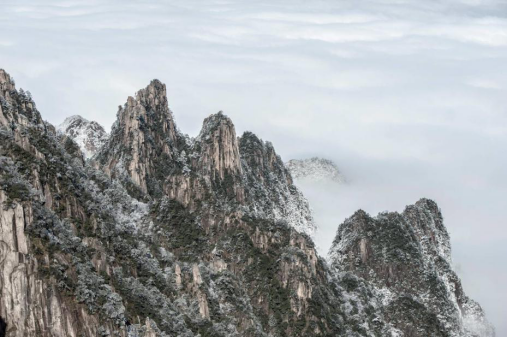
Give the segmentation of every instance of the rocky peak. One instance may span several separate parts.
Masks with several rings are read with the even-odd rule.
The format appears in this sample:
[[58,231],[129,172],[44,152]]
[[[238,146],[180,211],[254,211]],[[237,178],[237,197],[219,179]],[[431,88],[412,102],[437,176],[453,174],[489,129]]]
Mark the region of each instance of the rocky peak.
[[157,112],[162,112],[166,113],[168,109],[166,87],[163,83],[154,78],[146,88],[140,90],[136,93],[135,98],[129,97],[127,104],[131,106],[141,105],[150,110]]
[[134,97],[128,97],[127,102],[124,106],[120,106],[117,116],[117,120],[112,128],[111,135],[106,144],[101,150],[97,157],[97,162],[112,176],[123,176],[123,180],[130,184],[133,189],[139,189],[141,193],[152,195],[163,193],[161,184],[172,171],[177,168],[175,158],[179,156],[179,149],[184,141],[176,128],[172,114],[168,106],[165,85],[154,79],[146,88],[138,91]]
[[298,188],[293,184],[291,175],[284,165],[282,159],[275,151],[273,145],[269,142],[264,142],[251,132],[245,132],[241,137],[239,141],[239,146],[244,174],[244,183],[246,187],[246,197],[251,209],[273,218],[278,221],[283,221],[288,223],[292,227],[303,233],[313,236],[317,228],[308,202]]
[[78,115],[67,117],[57,128],[60,132],[74,140],[79,146],[85,157],[86,158],[91,158],[106,142],[108,135],[101,125],[94,121],[90,121]]
[[[403,213],[391,212],[381,213],[374,218],[363,211],[359,211],[340,225],[328,258],[334,272],[349,272],[362,279],[366,280],[373,288],[383,306],[382,310],[389,321],[406,335],[415,336],[494,336],[494,330],[486,320],[481,308],[464,294],[460,280],[452,269],[449,236],[443,224],[443,218],[436,203],[428,199],[421,199],[413,205],[406,207]],[[479,327],[484,333],[480,335],[474,333]]]
[[407,206],[402,215],[413,225],[413,228],[419,242],[424,250],[425,255],[431,254],[435,258],[443,258],[448,264],[452,265],[451,256],[451,251],[450,238],[446,228],[443,222],[443,217],[437,204],[432,200],[424,198],[418,201],[413,205]]
[[[138,91],[134,97],[128,97],[127,102],[124,106],[119,108],[117,125],[114,126],[118,129],[122,129],[124,140],[129,143],[136,139],[136,134],[142,133],[158,139],[148,139],[150,142],[155,141],[164,147],[170,144],[163,144],[164,141],[170,143],[176,142],[177,137],[177,133],[172,113],[169,109],[166,94],[166,86],[157,80],[153,80],[147,87]],[[171,155],[171,151],[167,148],[163,150],[167,153],[166,154]],[[140,137],[139,141],[144,141],[144,137]]]
[[296,180],[305,180],[314,182],[329,181],[339,183],[344,183],[346,180],[340,171],[337,165],[332,161],[327,159],[316,157],[311,157],[313,158],[298,160],[300,159],[295,159],[289,160],[286,164],[286,166],[291,173],[293,178]]
[[266,179],[267,175],[273,174],[283,180],[288,184],[292,184],[292,178],[290,173],[285,167],[281,158],[275,151],[273,145],[269,142],[264,142],[251,132],[247,131],[240,137],[240,149],[241,155],[253,172],[259,179],[264,180]]
[[201,171],[204,176],[208,176],[213,180],[218,179],[223,180],[227,175],[232,176],[238,176],[242,174],[241,164],[238,143],[234,125],[231,120],[220,111],[216,114],[211,115],[204,120],[202,129],[197,138],[199,144],[201,149],[199,162]]

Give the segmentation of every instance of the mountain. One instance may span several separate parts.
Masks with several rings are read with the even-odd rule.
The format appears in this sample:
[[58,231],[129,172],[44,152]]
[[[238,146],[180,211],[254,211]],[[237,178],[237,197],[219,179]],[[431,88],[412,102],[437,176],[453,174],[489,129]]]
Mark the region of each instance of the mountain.
[[386,320],[402,332],[402,336],[494,336],[494,329],[486,320],[480,305],[465,295],[460,280],[452,268],[449,234],[443,224],[443,217],[436,203],[427,199],[421,199],[414,205],[408,206],[403,213],[382,213],[373,218],[363,211],[358,211],[340,226],[328,256],[332,272],[336,275],[347,278],[352,274],[351,288],[364,281],[379,304],[377,311],[382,314]]
[[107,133],[101,125],[94,121],[89,121],[82,117],[77,115],[75,115],[65,119],[63,123],[58,126],[57,130],[71,138],[78,144],[86,158],[91,158],[106,141],[108,137]]
[[[382,279],[364,266],[356,268],[357,238],[364,234],[362,226],[343,224],[338,231],[329,264],[317,254],[310,235],[316,227],[308,203],[293,183],[291,175],[272,145],[247,132],[237,138],[232,120],[220,112],[206,118],[198,138],[190,138],[179,131],[168,107],[165,85],[156,79],[120,107],[110,135],[91,160],[85,160],[80,146],[70,137],[43,120],[30,95],[18,89],[5,71],[0,70],[0,290],[0,335],[9,337],[34,336],[117,336],[128,337],[181,336],[244,336],[248,337],[303,336],[426,336],[438,329],[456,330],[455,335],[467,331],[460,320],[484,319],[481,308],[460,292],[454,292],[465,314],[456,317],[456,310],[442,298],[443,307],[434,305],[441,295],[449,295],[437,279],[436,286],[419,283],[383,286]],[[409,230],[402,227],[400,235],[383,235],[381,229],[364,228],[376,236],[366,243],[373,253],[365,265],[387,270],[396,256],[414,253],[414,264],[420,269],[397,274],[413,280],[419,271],[448,278],[453,275],[437,257],[446,245],[433,229],[443,226],[435,216],[413,219],[432,239],[425,243]],[[426,309],[398,312],[378,292],[387,287],[397,301],[406,292]],[[393,254],[382,255],[381,245],[396,247]]]
[[319,182],[324,181],[340,183],[344,183],[346,180],[342,173],[339,170],[337,165],[332,161],[324,158],[312,157],[312,158],[300,160],[296,159],[289,160],[286,164],[286,166],[295,180],[303,180],[313,182]]

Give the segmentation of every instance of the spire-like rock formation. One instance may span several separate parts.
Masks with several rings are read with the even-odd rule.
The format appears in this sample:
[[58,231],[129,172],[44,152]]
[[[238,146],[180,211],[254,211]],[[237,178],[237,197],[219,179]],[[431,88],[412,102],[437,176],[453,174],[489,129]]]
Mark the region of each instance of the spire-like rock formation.
[[204,120],[202,129],[196,141],[200,143],[201,153],[199,164],[203,175],[208,176],[213,180],[224,180],[227,175],[241,176],[242,172],[240,158],[238,143],[235,131],[234,125],[231,120],[220,111],[216,114],[210,116]]
[[113,176],[118,176],[129,181],[134,189],[138,189],[143,193],[151,195],[159,195],[163,192],[160,183],[177,167],[175,159],[179,154],[179,148],[183,139],[176,128],[171,111],[168,106],[165,85],[154,79],[146,88],[138,91],[134,97],[128,97],[127,102],[123,107],[119,106],[118,118],[112,128],[111,134],[106,144],[98,154],[97,160],[106,171]]
[[464,294],[460,280],[452,268],[449,234],[443,224],[443,217],[436,203],[428,199],[421,199],[413,205],[407,207],[403,213],[382,213],[373,218],[363,211],[358,211],[339,227],[328,257],[332,269],[337,273],[349,272],[364,280],[373,287],[372,293],[376,293],[382,306],[381,311],[388,322],[408,336],[454,336],[481,337],[494,336],[494,331],[479,305]]
[[227,198],[231,198],[239,203],[244,203],[244,189],[241,183],[242,169],[238,144],[234,125],[231,120],[220,111],[216,114],[211,115],[204,120],[202,128],[194,143],[193,150],[193,155],[197,160],[192,161],[194,169],[199,172],[205,183],[215,191],[222,191]]

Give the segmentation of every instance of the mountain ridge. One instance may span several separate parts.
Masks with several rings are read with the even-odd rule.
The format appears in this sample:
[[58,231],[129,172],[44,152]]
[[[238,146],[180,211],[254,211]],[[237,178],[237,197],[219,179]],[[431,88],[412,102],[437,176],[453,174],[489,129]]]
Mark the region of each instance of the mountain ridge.
[[[118,117],[106,142],[90,160],[86,161],[78,144],[43,120],[30,96],[16,89],[8,74],[0,69],[0,200],[2,204],[0,222],[0,327],[6,336],[115,336],[130,337],[179,336],[239,336],[256,337],[291,336],[425,336],[436,331],[443,336],[480,336],[464,329],[452,300],[444,296],[443,311],[432,302],[415,301],[403,295],[404,285],[391,288],[404,307],[419,306],[427,316],[406,315],[382,303],[383,297],[377,294],[385,268],[369,277],[371,262],[385,265],[415,250],[415,266],[424,266],[433,251],[418,242],[417,236],[399,225],[420,220],[421,233],[438,234],[437,217],[416,217],[385,222],[402,241],[394,240],[378,229],[375,221],[363,214],[369,230],[378,235],[362,245],[361,240],[368,232],[361,221],[354,218],[339,228],[340,256],[329,265],[318,256],[310,235],[315,225],[307,202],[293,183],[292,177],[272,145],[247,132],[237,138],[232,120],[219,112],[204,120],[201,136],[193,140],[180,133],[169,110],[164,85],[156,79],[118,109]],[[424,272],[437,275],[441,266],[432,262]],[[395,246],[394,255],[382,255],[383,247]],[[462,302],[483,317],[482,308]],[[363,262],[361,246],[372,248]],[[438,281],[436,290],[445,292]],[[414,275],[406,272],[407,279],[412,280]],[[346,232],[352,239],[342,240]],[[429,214],[435,210],[427,203]]]

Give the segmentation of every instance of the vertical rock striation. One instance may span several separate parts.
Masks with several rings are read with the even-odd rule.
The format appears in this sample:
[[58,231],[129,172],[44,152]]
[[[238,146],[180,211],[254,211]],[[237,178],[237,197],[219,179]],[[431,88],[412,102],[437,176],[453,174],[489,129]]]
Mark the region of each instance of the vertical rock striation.
[[158,183],[177,169],[176,160],[183,140],[175,125],[171,112],[168,107],[166,95],[166,86],[157,80],[153,80],[146,88],[138,91],[135,97],[129,97],[124,107],[119,107],[118,118],[112,128],[111,135],[107,143],[98,154],[97,160],[106,172],[115,177],[129,180],[135,189],[139,189],[141,193],[152,195],[162,195],[162,188]]

